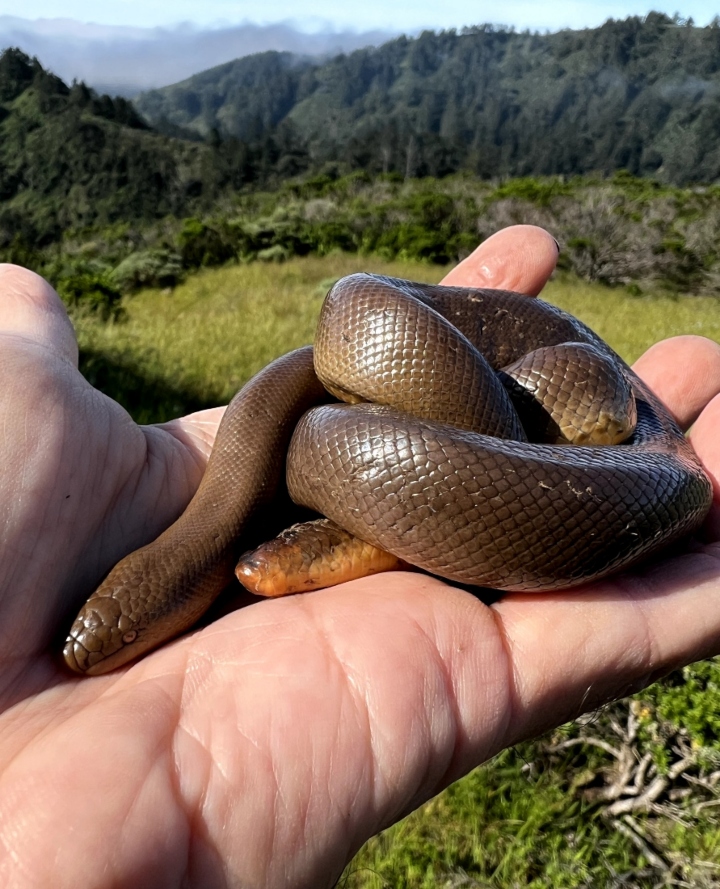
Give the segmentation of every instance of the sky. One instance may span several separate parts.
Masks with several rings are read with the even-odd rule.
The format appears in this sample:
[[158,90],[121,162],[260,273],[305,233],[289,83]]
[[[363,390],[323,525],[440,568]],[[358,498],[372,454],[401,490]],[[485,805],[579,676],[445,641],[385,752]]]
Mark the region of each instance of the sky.
[[310,56],[325,57],[367,46],[377,46],[403,33],[413,37],[425,28],[439,30],[488,23],[543,32],[569,28],[597,27],[609,18],[624,19],[631,15],[644,16],[652,9],[672,15],[676,12],[702,26],[709,24],[718,11],[718,0],[687,0],[679,11],[674,0],[608,0],[600,5],[594,0],[552,0],[548,4],[530,0],[371,0],[344,3],[335,0],[133,0],[21,0],[0,0],[0,51],[6,47],[18,47],[68,83],[79,79],[101,92],[131,97],[142,91],[182,81],[196,73],[252,53],[275,50]]
[[26,19],[73,19],[85,23],[146,28],[172,26],[185,22],[201,27],[223,27],[245,23],[266,24],[289,21],[305,30],[317,30],[326,28],[359,30],[386,29],[397,32],[460,27],[487,22],[514,26],[519,29],[556,30],[564,27],[577,28],[597,26],[607,19],[646,14],[650,9],[693,18],[697,25],[707,25],[719,11],[717,0],[685,0],[682,8],[662,0],[614,0],[598,4],[596,0],[554,0],[548,4],[534,0],[505,0],[501,3],[479,0],[366,0],[353,3],[342,3],[337,0],[209,0],[116,0],[65,0],[61,3],[53,0],[0,0],[0,15],[21,15]]

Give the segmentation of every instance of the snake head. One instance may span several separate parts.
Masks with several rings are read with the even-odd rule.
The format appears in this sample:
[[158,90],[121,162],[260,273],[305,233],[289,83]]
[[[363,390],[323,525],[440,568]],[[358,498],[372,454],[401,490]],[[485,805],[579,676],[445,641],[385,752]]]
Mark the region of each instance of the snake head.
[[201,616],[232,577],[233,555],[231,551],[208,570],[208,566],[182,557],[182,547],[173,541],[168,546],[159,546],[157,540],[154,545],[135,551],[117,564],[83,606],[72,625],[64,647],[65,664],[74,671],[86,675],[100,675],[127,664],[190,628]]
[[71,627],[63,652],[65,663],[75,672],[91,675],[107,672],[131,660],[141,652],[137,650],[142,632],[123,611],[121,602],[111,595],[100,595],[96,594],[84,605]]

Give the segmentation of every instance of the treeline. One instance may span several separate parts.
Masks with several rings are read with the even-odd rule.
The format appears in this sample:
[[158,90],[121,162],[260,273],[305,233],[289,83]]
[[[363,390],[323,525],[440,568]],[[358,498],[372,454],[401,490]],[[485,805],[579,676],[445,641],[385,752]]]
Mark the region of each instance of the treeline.
[[137,97],[136,107],[156,126],[189,128],[199,135],[218,134],[252,142],[282,125],[292,126],[295,149],[309,169],[320,171],[324,165],[338,165],[341,172],[397,173],[405,177],[444,176],[462,170],[484,177],[603,173],[623,169],[677,185],[712,182],[720,175],[720,17],[705,28],[659,13],[607,22],[599,28],[550,34],[522,33],[486,26],[399,39],[319,63],[277,52],[243,58],[197,75],[181,83]]
[[146,223],[166,218],[203,217],[215,207],[220,215],[231,216],[237,193],[279,189],[288,180],[324,175],[338,179],[360,170],[372,176],[398,176],[405,180],[449,177],[460,172],[496,183],[509,177],[610,175],[619,168],[667,184],[712,182],[720,177],[720,24],[700,28],[654,13],[589,30],[540,35],[484,27],[400,39],[320,64],[277,53],[264,53],[207,71],[179,85],[142,96],[137,107],[154,121],[154,130],[127,100],[98,95],[80,82],[68,86],[16,48],[0,54],[0,252],[20,259],[65,237],[68,231],[107,226],[123,221]]
[[720,294],[720,188],[679,189],[618,172],[613,178],[521,178],[494,185],[464,174],[438,179],[406,180],[397,175],[355,173],[344,177],[319,176],[294,179],[275,190],[242,195],[213,212],[180,218],[167,217],[150,224],[123,222],[109,227],[67,232],[61,243],[20,256],[0,249],[0,259],[21,260],[49,278],[70,305],[94,307],[109,316],[115,312],[123,295],[145,286],[172,287],[197,269],[235,262],[282,261],[292,256],[340,251],[445,264],[464,258],[482,240],[506,225],[532,222],[550,230],[561,244],[560,267],[586,280],[629,287],[634,294],[650,286],[685,292]]
[[[128,101],[99,95],[80,82],[68,86],[17,49],[0,54],[0,260],[28,264],[51,279],[71,304],[94,305],[111,314],[123,293],[148,285],[172,286],[197,267],[339,250],[444,263],[462,258],[482,239],[509,222],[533,222],[546,227],[562,242],[564,267],[589,280],[642,288],[646,283],[692,292],[720,293],[720,188],[672,186],[667,151],[651,176],[646,176],[654,135],[647,116],[654,107],[665,131],[688,116],[676,158],[697,161],[675,179],[708,175],[720,148],[720,24],[700,29],[656,13],[587,31],[540,35],[482,28],[399,40],[319,65],[276,53],[247,58],[201,75],[156,97],[185,103],[185,114],[162,123],[166,135],[151,128]],[[555,176],[485,177],[477,164],[494,156],[501,170],[551,167],[588,127],[594,128],[573,162]],[[470,162],[491,105],[498,115],[492,141]],[[542,78],[552,67],[558,84],[576,83],[561,101]],[[514,113],[502,105],[510,83],[516,83]],[[603,174],[570,175],[577,165],[603,168]],[[636,154],[617,148],[635,139]],[[557,99],[552,115],[544,104]]]
[[123,220],[145,221],[205,211],[224,195],[250,185],[257,186],[295,173],[306,165],[296,160],[299,153],[283,127],[249,144],[232,139],[221,141],[215,132],[204,141],[162,135],[152,130],[128,100],[97,94],[81,82],[69,86],[19,50],[9,49],[0,54],[0,249],[21,258],[27,253],[61,239],[69,229],[104,226]]

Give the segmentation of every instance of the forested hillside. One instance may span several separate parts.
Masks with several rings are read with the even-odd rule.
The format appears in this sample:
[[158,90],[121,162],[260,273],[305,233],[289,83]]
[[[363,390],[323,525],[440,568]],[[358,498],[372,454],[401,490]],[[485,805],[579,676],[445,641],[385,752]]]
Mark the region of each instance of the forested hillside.
[[380,47],[361,50],[320,64],[278,53],[263,53],[214,68],[176,85],[141,95],[135,106],[155,125],[176,124],[206,135],[214,129],[242,140],[254,140],[281,124],[292,125],[298,145],[308,153],[312,167],[338,162],[345,170],[361,168],[371,172],[397,172],[406,177],[443,175],[463,168],[484,177],[608,172],[622,167],[637,175],[653,174],[672,184],[714,181],[720,173],[720,18],[704,29],[656,12],[647,16],[607,22],[600,28],[549,34],[517,33],[488,26],[397,39]]
[[182,215],[211,206],[220,194],[241,188],[249,181],[265,178],[282,161],[286,166],[294,150],[278,141],[283,135],[268,135],[254,145],[239,145],[233,140],[194,140],[165,136],[153,131],[126,99],[100,96],[80,82],[69,86],[19,50],[10,48],[0,55],[0,250],[12,244],[35,248],[59,239],[68,229],[111,224],[118,221],[148,221],[170,215]]
[[149,284],[171,285],[196,267],[340,250],[445,263],[464,256],[483,237],[508,222],[535,222],[551,229],[563,244],[563,262],[579,276],[614,284],[640,283],[716,294],[720,288],[718,182],[720,172],[720,19],[704,29],[654,13],[589,30],[542,35],[481,28],[401,39],[319,64],[285,54],[265,53],[207,71],[182,84],[144,96],[139,105],[151,124],[127,100],[98,95],[80,82],[68,86],[16,48],[0,54],[0,259],[24,263],[47,275],[70,302],[116,303],[121,293]]
[[259,54],[201,73],[186,82],[141,96],[136,107],[123,99],[100,96],[81,83],[67,85],[16,48],[0,54],[0,250],[22,260],[24,245],[33,250],[60,239],[68,230],[215,212],[238,192],[276,187],[298,175],[322,173],[335,177],[358,171],[399,176],[405,180],[462,172],[492,180],[531,175],[609,174],[619,168],[672,185],[712,184],[720,175],[720,19],[704,29],[655,13],[608,23],[597,29],[540,35],[482,27],[402,39],[320,63],[280,53]]

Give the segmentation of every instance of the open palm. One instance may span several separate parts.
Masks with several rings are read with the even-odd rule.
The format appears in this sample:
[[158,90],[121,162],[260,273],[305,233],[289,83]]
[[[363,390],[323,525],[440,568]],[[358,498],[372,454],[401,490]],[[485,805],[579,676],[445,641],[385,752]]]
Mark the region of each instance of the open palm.
[[[440,580],[401,572],[235,611],[125,669],[96,678],[76,678],[63,669],[59,656],[63,636],[79,604],[119,556],[151,539],[181,512],[199,481],[221,411],[205,412],[159,427],[138,428],[120,407],[90,387],[77,372],[75,338],[58,298],[41,279],[15,266],[0,267],[3,459],[0,484],[0,884],[9,887],[330,886],[363,841],[502,748],[638,688],[681,664],[720,652],[717,516],[710,514],[706,543],[575,593],[509,595],[491,608]],[[720,421],[720,349],[708,341],[687,336],[655,346],[636,366],[685,427],[694,422],[693,441],[709,472],[720,474],[720,448],[712,431]],[[557,249],[546,232],[517,226],[496,235],[448,276],[447,282],[539,292],[553,268]]]

